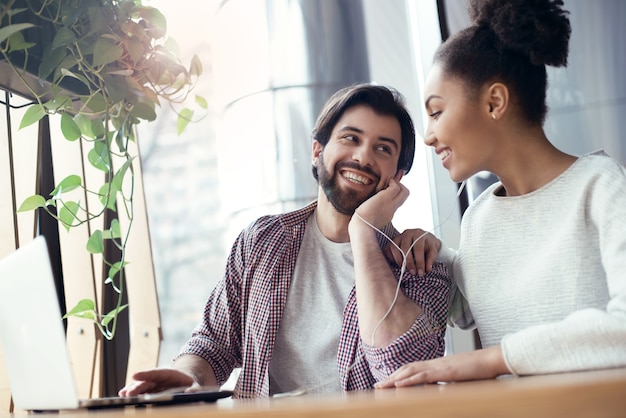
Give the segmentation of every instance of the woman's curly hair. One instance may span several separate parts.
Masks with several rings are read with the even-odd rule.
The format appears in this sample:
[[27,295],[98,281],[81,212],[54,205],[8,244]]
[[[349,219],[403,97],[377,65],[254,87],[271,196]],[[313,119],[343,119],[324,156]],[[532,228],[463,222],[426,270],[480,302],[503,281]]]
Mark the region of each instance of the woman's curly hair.
[[509,88],[512,100],[517,104],[526,120],[532,124],[543,124],[547,113],[546,97],[547,83],[546,65],[558,67],[567,65],[571,28],[568,16],[569,12],[562,9],[563,0],[468,0],[468,10],[472,25],[455,34],[440,46],[434,60],[442,69],[446,75],[461,79],[468,88],[468,94],[472,97],[488,82],[502,82]]

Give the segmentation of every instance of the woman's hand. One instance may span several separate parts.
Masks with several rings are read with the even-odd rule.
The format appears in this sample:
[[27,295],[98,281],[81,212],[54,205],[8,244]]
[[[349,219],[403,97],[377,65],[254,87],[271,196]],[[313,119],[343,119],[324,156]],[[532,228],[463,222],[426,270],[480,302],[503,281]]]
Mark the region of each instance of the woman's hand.
[[441,247],[441,241],[432,234],[421,229],[418,228],[414,229],[408,229],[393,239],[393,242],[402,250],[402,254],[396,246],[390,243],[384,248],[384,253],[387,259],[395,263],[396,265],[401,266],[403,261],[403,253],[407,255],[406,268],[411,274],[421,276],[430,271],[439,251]]
[[500,345],[485,349],[483,349],[446,356],[430,360],[410,363],[400,367],[386,379],[374,385],[376,389],[410,386],[431,383],[473,380],[491,379],[503,374],[511,373],[505,364]]

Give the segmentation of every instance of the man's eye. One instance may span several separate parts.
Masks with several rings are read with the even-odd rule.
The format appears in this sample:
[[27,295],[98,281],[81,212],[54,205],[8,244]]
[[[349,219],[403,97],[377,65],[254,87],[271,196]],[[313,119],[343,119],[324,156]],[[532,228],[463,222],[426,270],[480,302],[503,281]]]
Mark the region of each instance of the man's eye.
[[391,148],[387,146],[383,145],[382,145],[378,147],[378,150],[384,152],[388,154],[391,154]]

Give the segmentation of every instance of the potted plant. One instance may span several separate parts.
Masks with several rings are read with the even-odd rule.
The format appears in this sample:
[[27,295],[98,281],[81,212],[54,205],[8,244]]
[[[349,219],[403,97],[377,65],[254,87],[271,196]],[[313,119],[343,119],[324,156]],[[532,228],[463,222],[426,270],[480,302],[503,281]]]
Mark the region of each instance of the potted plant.
[[[51,192],[31,196],[24,200],[18,211],[42,209],[55,218],[67,230],[103,216],[108,211],[124,210],[131,221],[123,229],[115,216],[105,228],[93,231],[85,247],[90,253],[103,255],[106,241],[113,243],[118,250],[114,259],[104,259],[108,272],[105,282],[117,295],[117,305],[108,312],[99,312],[94,300],[83,299],[65,315],[91,319],[105,338],[112,339],[115,335],[118,314],[127,307],[123,302],[124,267],[128,262],[125,249],[132,224],[134,181],[134,161],[137,157],[132,145],[137,141],[136,130],[138,124],[156,119],[156,109],[162,102],[183,105],[202,70],[200,62],[194,55],[188,68],[181,64],[174,41],[164,39],[167,21],[156,8],[144,5],[138,0],[5,0],[0,7],[0,63],[9,68],[14,79],[13,86],[19,85],[19,91],[33,101],[20,122],[20,128],[36,123],[46,115],[60,115],[60,128],[67,141],[82,141],[89,150],[88,159],[91,165],[102,172],[103,183],[98,189],[87,190],[79,174],[70,175],[60,180]],[[71,192],[77,189],[97,195],[101,207],[95,209],[72,197]],[[194,115],[191,109],[183,108],[178,113],[178,132],[182,132]],[[195,95],[195,104],[206,109],[206,100]]]

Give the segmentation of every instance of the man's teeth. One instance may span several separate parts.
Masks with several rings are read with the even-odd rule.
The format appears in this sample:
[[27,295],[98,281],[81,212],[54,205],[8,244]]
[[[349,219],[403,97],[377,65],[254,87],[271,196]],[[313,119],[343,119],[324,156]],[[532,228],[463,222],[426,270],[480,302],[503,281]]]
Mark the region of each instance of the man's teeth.
[[360,176],[355,173],[349,172],[345,172],[344,174],[343,172],[344,179],[345,178],[355,183],[366,185],[370,184],[370,180],[368,178]]
[[440,156],[441,160],[445,159],[447,157],[451,154],[451,151],[449,150],[445,150],[441,152]]

